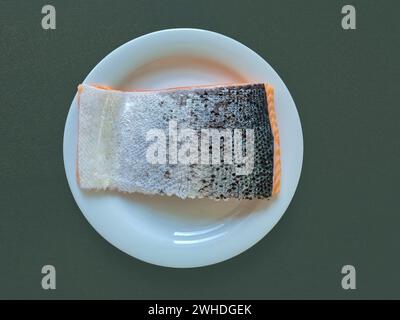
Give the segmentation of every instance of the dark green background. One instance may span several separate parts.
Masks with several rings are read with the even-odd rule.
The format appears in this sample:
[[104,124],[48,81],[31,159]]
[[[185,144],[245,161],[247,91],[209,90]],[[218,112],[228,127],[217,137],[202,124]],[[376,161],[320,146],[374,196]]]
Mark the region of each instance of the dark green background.
[[[400,216],[398,201],[400,170],[399,126],[400,108],[398,97],[400,77],[399,63],[400,1],[215,1],[4,1],[0,2],[0,136],[1,142],[0,165],[0,298],[171,298],[260,298],[400,298]],[[236,39],[256,51],[272,65],[286,83],[296,103],[302,123],[305,147],[303,170],[298,189],[286,214],[268,236],[246,252],[228,261],[207,267],[192,269],[174,269],[158,267],[136,260],[114,248],[92,229],[74,202],[65,177],[62,154],[63,133],[66,117],[77,86],[97,63],[112,50],[129,40],[152,31],[175,27],[192,27],[212,30]],[[344,31],[341,27],[341,7],[346,4],[354,4],[357,11],[357,31]],[[57,268],[57,289],[51,292],[41,289],[41,266],[51,264]],[[41,28],[41,9],[44,4],[53,4],[57,11],[57,30],[46,31]],[[345,291],[341,287],[341,266],[353,264],[357,271],[357,289]]]

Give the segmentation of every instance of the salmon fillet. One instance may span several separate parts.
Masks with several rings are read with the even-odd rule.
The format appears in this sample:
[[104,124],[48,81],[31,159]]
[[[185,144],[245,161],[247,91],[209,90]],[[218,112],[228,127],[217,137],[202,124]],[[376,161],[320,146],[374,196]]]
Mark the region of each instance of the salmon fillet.
[[136,192],[147,194],[172,195],[182,198],[241,199],[267,198],[279,194],[281,183],[280,142],[274,102],[274,90],[270,85],[263,83],[238,84],[180,87],[157,90],[123,91],[106,86],[81,84],[78,88],[78,113],[77,179],[81,189],[98,190],[114,190],[131,193]]

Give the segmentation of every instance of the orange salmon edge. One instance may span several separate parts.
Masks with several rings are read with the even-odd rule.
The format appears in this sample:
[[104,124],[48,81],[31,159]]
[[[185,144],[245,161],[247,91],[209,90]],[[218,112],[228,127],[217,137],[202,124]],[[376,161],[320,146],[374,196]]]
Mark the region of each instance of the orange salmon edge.
[[[97,84],[90,84],[91,87],[103,90],[115,91],[120,92],[152,92],[169,91],[178,90],[199,89],[203,88],[206,89],[215,88],[219,87],[230,86],[239,86],[248,84],[252,84],[250,83],[221,83],[223,84],[202,85],[182,86],[174,87],[159,89],[145,89],[135,90],[137,89],[129,90],[122,90],[116,89],[110,86],[108,86]],[[264,83],[264,86],[268,86],[268,84]]]

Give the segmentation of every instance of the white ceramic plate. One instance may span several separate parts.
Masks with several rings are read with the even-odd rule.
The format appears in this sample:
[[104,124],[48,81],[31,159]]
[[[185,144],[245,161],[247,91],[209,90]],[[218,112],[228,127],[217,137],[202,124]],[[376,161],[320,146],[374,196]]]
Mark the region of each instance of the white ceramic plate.
[[80,189],[75,178],[77,133],[77,113],[76,96],[72,103],[66,121],[64,136],[64,164],[69,185],[76,202],[91,225],[108,241],[121,250],[134,257],[153,264],[172,267],[193,267],[209,265],[228,259],[248,249],[266,235],[283,215],[293,196],[300,177],[303,155],[303,140],[300,120],[293,100],[286,86],[269,64],[249,48],[232,39],[217,33],[195,29],[169,29],[148,34],[128,42],[107,55],[87,76],[83,83],[103,84],[123,89],[151,89],[202,84],[241,82],[267,82],[274,86],[276,95],[276,110],[281,141],[282,183],[280,196],[272,200],[223,201],[180,199],[174,197],[148,196],[138,194],[124,195],[113,192],[87,192]]

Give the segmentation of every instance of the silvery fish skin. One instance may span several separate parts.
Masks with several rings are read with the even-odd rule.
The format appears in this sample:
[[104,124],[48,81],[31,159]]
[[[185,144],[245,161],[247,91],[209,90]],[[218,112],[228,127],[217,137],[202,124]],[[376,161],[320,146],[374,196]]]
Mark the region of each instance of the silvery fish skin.
[[[239,85],[181,88],[156,91],[129,92],[110,90],[84,84],[79,86],[79,116],[77,174],[80,187],[84,189],[105,189],[131,193],[138,192],[147,194],[172,195],[182,198],[243,199],[268,198],[273,194],[274,174],[274,137],[268,112],[268,104],[265,83]],[[147,135],[154,129],[165,132],[166,152],[165,163],[149,163],[148,152],[156,142]],[[220,163],[201,163],[201,159],[212,159],[214,149],[203,142],[214,140],[208,140],[207,132],[227,133],[220,141],[220,152],[231,149],[231,162],[222,157]],[[190,151],[197,151],[198,161],[194,161],[197,152],[193,152],[189,162],[181,163],[179,155],[188,155],[181,152],[187,141],[194,142],[186,137],[180,139],[174,134],[182,129],[192,129],[199,144]],[[246,163],[234,161],[239,148],[242,156],[248,156]],[[241,146],[229,140],[229,132],[233,138],[236,130],[237,137],[241,136]],[[208,147],[208,153],[201,147]]]

